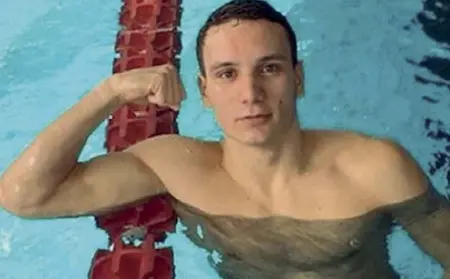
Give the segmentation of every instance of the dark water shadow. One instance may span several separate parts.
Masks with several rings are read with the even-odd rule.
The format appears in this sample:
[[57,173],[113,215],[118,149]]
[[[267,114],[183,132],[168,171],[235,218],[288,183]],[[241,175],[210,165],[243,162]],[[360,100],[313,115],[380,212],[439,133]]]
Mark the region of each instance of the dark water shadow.
[[[444,0],[440,1],[434,0],[426,0],[423,5],[423,10],[412,20],[412,24],[421,26],[422,31],[430,38],[443,46],[440,46],[446,51],[450,51],[450,0]],[[416,81],[423,84],[432,84],[439,87],[447,87],[450,94],[450,59],[437,56],[430,56],[428,55],[423,57],[421,61],[417,62],[410,60],[407,61],[414,65],[425,68],[438,78],[440,80],[433,80],[416,74]],[[405,29],[410,28],[407,25]]]
[[[425,35],[439,44],[445,54],[450,55],[450,0],[425,0],[423,3],[423,9],[411,20],[411,25],[405,26],[405,30],[409,30],[412,24],[420,27]],[[414,61],[407,58],[407,62],[415,66],[426,69],[432,77],[425,77],[419,74],[415,75],[415,82],[429,86],[435,86],[441,89],[447,93],[439,97],[422,96],[422,100],[427,103],[444,105],[450,109],[450,59],[436,55],[426,55],[419,61]],[[446,186],[447,196],[450,196],[450,120],[442,114],[441,119],[428,117],[424,121],[424,126],[427,136],[440,144],[444,144],[443,148],[437,151],[432,154],[433,158],[429,163],[429,174],[434,175],[439,172],[444,172],[447,181]]]

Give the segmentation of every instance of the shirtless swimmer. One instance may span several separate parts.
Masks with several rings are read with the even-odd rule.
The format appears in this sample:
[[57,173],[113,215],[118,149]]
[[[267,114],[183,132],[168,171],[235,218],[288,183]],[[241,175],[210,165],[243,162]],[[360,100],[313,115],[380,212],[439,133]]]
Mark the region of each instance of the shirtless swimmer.
[[[156,137],[137,144],[124,151],[99,156],[84,162],[77,160],[88,137],[108,115],[124,104],[143,100],[163,106],[178,107],[184,96],[184,91],[175,67],[168,65],[134,70],[113,75],[102,81],[78,102],[47,127],[5,171],[0,180],[1,207],[22,218],[51,218],[103,214],[167,192],[171,195],[178,214],[188,228],[187,233],[197,245],[218,253],[223,257],[220,262],[211,262],[223,279],[288,279],[299,278],[376,279],[399,278],[388,262],[386,238],[395,222],[401,224],[423,250],[444,266],[446,278],[450,278],[450,213],[447,201],[434,193],[425,174],[402,147],[390,140],[372,138],[355,132],[302,129],[298,120],[296,99],[302,95],[304,82],[303,68],[296,55],[297,45],[295,35],[285,17],[263,1],[242,0],[229,2],[213,12],[200,32],[198,40],[199,82],[204,104],[212,109],[224,132],[224,139],[219,142],[202,141],[177,135]],[[203,227],[203,238],[196,234],[198,224]]]

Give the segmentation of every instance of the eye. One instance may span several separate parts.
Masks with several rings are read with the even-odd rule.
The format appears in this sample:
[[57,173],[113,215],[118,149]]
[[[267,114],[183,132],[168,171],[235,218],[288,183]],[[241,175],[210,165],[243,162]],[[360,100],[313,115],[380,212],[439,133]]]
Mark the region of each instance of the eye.
[[233,79],[236,75],[236,74],[234,70],[225,70],[220,72],[216,75],[220,78],[223,79],[228,79],[226,80]]
[[262,67],[261,72],[264,74],[274,74],[279,72],[280,70],[280,66],[276,64],[267,64]]

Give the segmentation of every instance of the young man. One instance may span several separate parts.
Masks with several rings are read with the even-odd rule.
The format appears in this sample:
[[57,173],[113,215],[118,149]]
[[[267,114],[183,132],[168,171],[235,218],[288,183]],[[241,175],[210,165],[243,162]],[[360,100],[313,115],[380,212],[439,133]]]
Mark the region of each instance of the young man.
[[[1,206],[14,214],[28,218],[42,218],[99,214],[167,192],[172,195],[177,212],[188,227],[188,234],[197,245],[219,252],[222,261],[214,263],[222,278],[377,278],[399,278],[389,265],[385,240],[394,220],[403,225],[422,248],[442,264],[450,279],[450,212],[444,202],[432,193],[426,177],[413,160],[400,146],[388,140],[371,138],[352,132],[301,129],[297,118],[296,99],[303,94],[303,67],[297,60],[295,35],[284,17],[263,1],[242,0],[228,2],[210,16],[199,34],[197,51],[201,70],[199,84],[205,105],[212,108],[225,134],[222,142],[203,142],[175,135],[157,137],[135,145],[127,150],[93,158],[86,162],[79,162],[78,157],[87,138],[104,119],[120,106],[126,103],[145,100],[156,104],[177,107],[185,95],[175,69],[168,65],[116,74],[103,81],[80,101],[45,129],[0,178]],[[197,225],[202,226],[203,236],[196,235]]]

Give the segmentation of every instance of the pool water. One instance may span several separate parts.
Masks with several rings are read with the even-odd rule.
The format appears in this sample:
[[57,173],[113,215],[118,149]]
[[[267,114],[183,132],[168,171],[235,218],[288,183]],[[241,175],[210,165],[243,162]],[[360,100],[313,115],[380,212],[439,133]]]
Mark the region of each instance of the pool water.
[[[302,124],[307,127],[354,129],[375,135],[386,136],[396,139],[410,151],[430,176],[436,187],[442,194],[450,194],[450,38],[444,36],[450,34],[450,1],[398,0],[394,1],[360,0],[288,0],[278,1],[272,0],[273,4],[288,16],[302,42],[298,50],[305,62],[306,72],[306,96],[298,104]],[[92,87],[111,72],[120,1],[86,0],[71,1],[55,0],[24,0],[20,1],[3,1],[0,11],[0,117],[0,173],[4,170],[42,128],[73,104]],[[104,233],[96,229],[92,218],[28,221],[16,218],[0,210],[0,279],[85,279],[95,250],[106,247],[107,239]],[[211,0],[207,1],[183,0],[181,75],[188,93],[178,120],[181,134],[202,138],[220,138],[221,133],[210,111],[202,107],[195,79],[197,68],[195,54],[195,40],[197,31],[209,12],[226,1]],[[395,229],[388,243],[393,266],[405,279],[441,278],[441,267],[421,252],[401,229]],[[219,278],[208,265],[206,252],[194,246],[182,233],[184,226],[180,223],[175,234],[170,235],[165,245],[172,245],[175,252],[176,278]],[[104,152],[104,124],[90,138],[82,154],[82,160]]]

